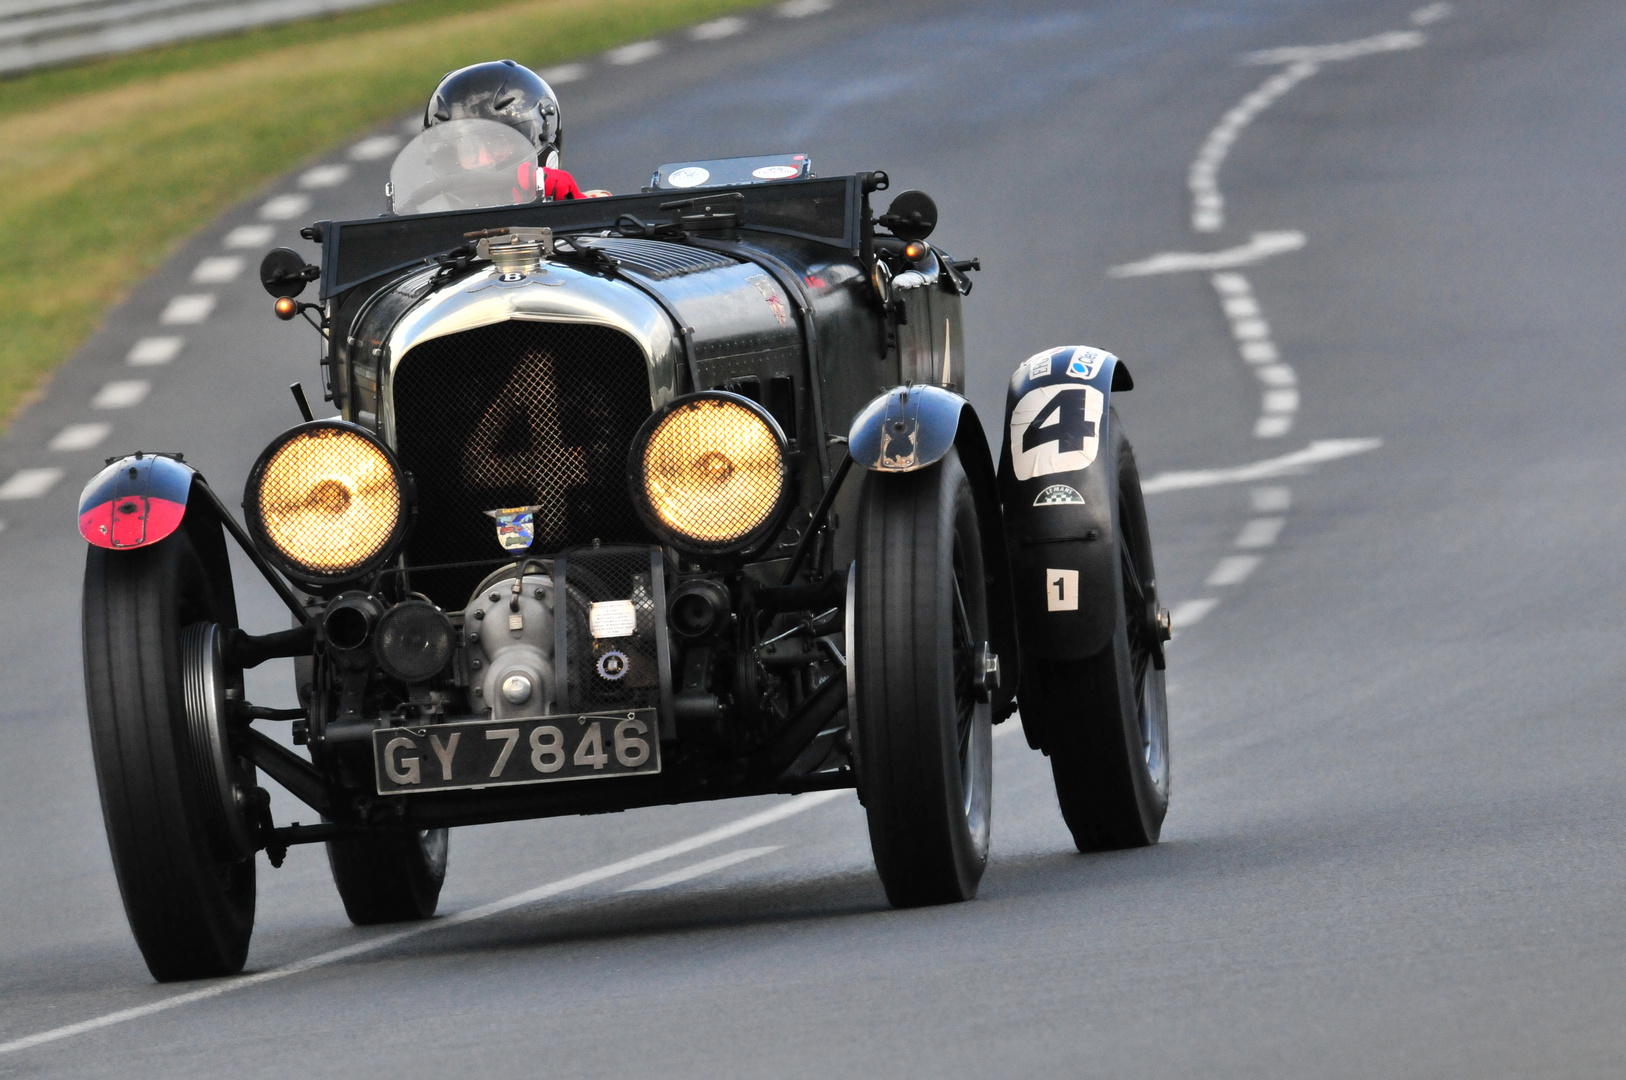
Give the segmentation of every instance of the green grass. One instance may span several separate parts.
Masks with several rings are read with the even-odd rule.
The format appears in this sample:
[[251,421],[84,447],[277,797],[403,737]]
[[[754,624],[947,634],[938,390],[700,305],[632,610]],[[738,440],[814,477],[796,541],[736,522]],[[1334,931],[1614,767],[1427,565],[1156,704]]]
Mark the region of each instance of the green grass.
[[510,56],[539,68],[672,30],[761,0],[408,0],[395,5],[0,80],[0,249],[7,257],[0,265],[0,417],[11,418],[135,283],[160,265],[187,236],[274,177],[391,118],[420,107],[443,72],[476,61]]

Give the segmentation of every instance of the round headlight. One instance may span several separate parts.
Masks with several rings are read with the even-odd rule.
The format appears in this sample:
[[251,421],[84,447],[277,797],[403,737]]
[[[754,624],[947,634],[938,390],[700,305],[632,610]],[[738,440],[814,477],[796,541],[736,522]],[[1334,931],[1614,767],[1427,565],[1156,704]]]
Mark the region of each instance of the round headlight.
[[675,399],[651,416],[632,441],[629,468],[633,499],[647,526],[675,547],[697,553],[721,553],[751,547],[779,521],[789,495],[785,437],[773,417],[753,401],[730,392],[708,391]]
[[243,503],[249,527],[260,549],[287,575],[309,585],[349,579],[378,566],[388,557],[404,531],[406,508],[400,471],[389,451],[368,431],[345,421],[323,420],[305,424],[284,433],[264,451],[250,472]]

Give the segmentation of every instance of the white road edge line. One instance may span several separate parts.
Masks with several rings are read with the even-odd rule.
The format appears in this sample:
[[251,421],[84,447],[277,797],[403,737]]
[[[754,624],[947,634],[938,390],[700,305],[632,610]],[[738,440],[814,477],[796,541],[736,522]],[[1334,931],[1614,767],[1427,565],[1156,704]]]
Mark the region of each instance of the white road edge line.
[[713,872],[780,850],[781,844],[759,847],[747,848],[717,856],[622,888],[619,892],[651,891],[686,882]]
[[431,921],[395,931],[254,974],[235,977],[157,1001],[1,1043],[0,1054],[13,1053],[279,980],[389,947],[406,940],[438,930],[460,926],[495,916],[771,825],[810,810],[848,794],[847,788],[801,794],[770,808],[685,839],[625,859]]
[[[768,809],[680,841],[502,899],[258,973],[237,977],[157,1001],[1,1043],[0,1054],[17,1052],[274,981],[383,949],[402,941],[440,929],[467,924],[535,903],[633,870],[733,838],[809,811],[841,797],[850,790],[844,788],[801,794]],[[995,739],[1022,727],[1015,714],[994,730]]]

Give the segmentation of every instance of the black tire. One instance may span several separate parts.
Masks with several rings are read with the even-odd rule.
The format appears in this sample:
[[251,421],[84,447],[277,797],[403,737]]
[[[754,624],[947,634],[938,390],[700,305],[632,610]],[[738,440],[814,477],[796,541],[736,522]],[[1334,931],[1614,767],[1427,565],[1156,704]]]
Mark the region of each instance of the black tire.
[[[211,792],[207,756],[187,715],[182,636],[211,624],[231,627],[237,622],[229,582],[212,582],[186,528],[150,547],[120,552],[91,547],[87,557],[82,613],[84,664],[92,748],[112,859],[131,930],[153,976],[162,982],[234,974],[243,968],[254,923],[256,879],[253,849],[236,851],[220,827],[222,811],[218,788]],[[253,774],[247,764],[233,757],[221,763],[244,793],[253,794]],[[237,835],[252,835],[241,820],[233,822]],[[240,798],[230,812],[240,814]]]
[[1133,452],[1114,415],[1111,419],[1110,460],[1106,463],[1116,478],[1113,535],[1120,552],[1113,603],[1117,617],[1111,642],[1099,654],[1081,661],[1024,672],[1023,705],[1043,710],[1042,727],[1062,813],[1080,852],[1140,847],[1157,843],[1168,806],[1170,786],[1168,719],[1154,568],[1142,494]]
[[971,900],[986,866],[990,827],[992,768],[991,715],[972,685],[975,647],[989,638],[985,567],[974,497],[958,455],[953,451],[939,464],[908,474],[869,473],[862,490],[856,571],[853,658],[856,688],[855,746],[859,789],[865,803],[874,859],[889,901],[898,908]]
[[448,829],[404,830],[327,841],[330,868],[348,917],[356,926],[423,920],[435,915],[447,865]]

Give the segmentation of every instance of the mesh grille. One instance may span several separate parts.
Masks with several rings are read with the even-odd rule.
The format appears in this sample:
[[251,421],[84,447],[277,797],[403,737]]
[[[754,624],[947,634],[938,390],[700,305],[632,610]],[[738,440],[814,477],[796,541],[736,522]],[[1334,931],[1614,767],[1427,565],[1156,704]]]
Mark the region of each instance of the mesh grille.
[[[394,396],[398,453],[416,481],[419,512],[407,551],[413,565],[496,559],[503,555],[488,510],[534,505],[535,552],[553,552],[592,541],[643,541],[649,539],[627,496],[625,474],[629,442],[651,409],[646,361],[636,343],[616,330],[563,324],[510,321],[427,342],[411,350],[395,372]],[[443,607],[461,608],[485,571],[478,567],[413,574],[413,585]]]
[[[564,695],[569,711],[582,712],[624,708],[661,707],[656,615],[661,583],[654,581],[649,547],[574,550],[563,561],[563,578],[569,601],[564,632],[567,681]],[[591,604],[630,600],[636,616],[633,634],[595,639],[591,627]]]

